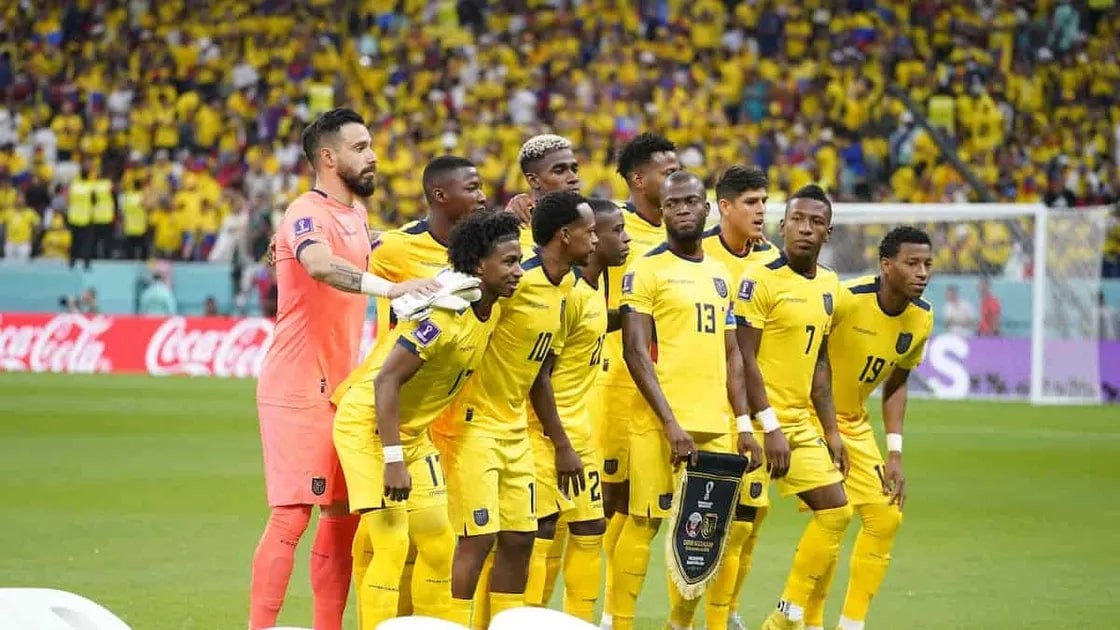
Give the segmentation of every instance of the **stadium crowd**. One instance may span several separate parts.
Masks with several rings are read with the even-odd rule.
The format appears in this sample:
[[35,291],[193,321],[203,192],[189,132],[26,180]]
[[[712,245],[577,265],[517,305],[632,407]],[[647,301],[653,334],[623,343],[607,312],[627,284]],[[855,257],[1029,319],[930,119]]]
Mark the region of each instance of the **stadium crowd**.
[[[394,3],[261,0],[44,2],[5,3],[0,19],[10,36],[0,47],[0,202],[6,258],[67,257],[116,257],[185,260],[259,260],[282,207],[311,182],[298,142],[303,123],[334,106],[351,106],[372,121],[381,184],[369,204],[371,226],[392,227],[425,212],[418,171],[431,156],[453,151],[479,163],[490,200],[501,204],[523,188],[515,154],[526,137],[549,129],[570,138],[578,149],[584,192],[620,199],[627,193],[614,165],[615,148],[643,129],[660,129],[680,146],[683,165],[712,182],[727,166],[745,161],[765,167],[776,192],[819,181],[837,201],[953,202],[982,200],[939,143],[991,193],[991,200],[1082,206],[1115,203],[1120,196],[1120,14],[1114,0],[971,1],[819,0],[791,4],[758,0],[600,0],[404,0]],[[998,273],[1030,224],[995,221],[931,226],[942,271]],[[1120,228],[1114,227],[1105,249],[1105,273],[1120,276]],[[872,244],[882,236],[872,226],[857,236]],[[936,135],[920,124],[907,102],[928,120]]]

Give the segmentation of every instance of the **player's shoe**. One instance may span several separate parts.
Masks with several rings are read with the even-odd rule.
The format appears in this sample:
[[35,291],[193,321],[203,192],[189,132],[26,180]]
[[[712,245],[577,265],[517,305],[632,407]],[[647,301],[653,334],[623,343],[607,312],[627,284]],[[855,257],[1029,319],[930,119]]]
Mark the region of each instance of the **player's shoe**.
[[774,610],[766,619],[761,626],[759,630],[805,630],[806,626],[803,620],[795,621],[789,619],[784,613],[779,610]]
[[748,630],[748,629],[741,615],[735,613],[730,616],[728,626],[728,630]]

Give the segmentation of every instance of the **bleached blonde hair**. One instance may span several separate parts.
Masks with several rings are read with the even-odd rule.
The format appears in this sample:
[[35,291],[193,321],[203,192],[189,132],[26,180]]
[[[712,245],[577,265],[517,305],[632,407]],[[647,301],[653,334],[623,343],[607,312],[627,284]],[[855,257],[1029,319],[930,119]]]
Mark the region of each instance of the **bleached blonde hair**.
[[573,148],[570,140],[555,134],[541,134],[529,138],[522,146],[519,152],[518,159],[522,172],[527,174],[532,164],[550,153],[563,150],[569,150]]

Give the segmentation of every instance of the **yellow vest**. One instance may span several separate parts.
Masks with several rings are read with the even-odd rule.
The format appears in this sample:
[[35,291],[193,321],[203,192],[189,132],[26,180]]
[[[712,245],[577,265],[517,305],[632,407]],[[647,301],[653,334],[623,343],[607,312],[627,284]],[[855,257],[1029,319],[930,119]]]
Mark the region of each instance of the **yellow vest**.
[[939,94],[931,97],[928,103],[928,118],[930,122],[934,127],[943,126],[950,134],[955,133],[955,101],[952,96],[944,95]]
[[113,197],[111,180],[106,179],[97,179],[92,183],[92,187],[94,195],[92,214],[94,223],[101,225],[112,223],[114,218],[115,208]]
[[130,237],[143,235],[147,232],[148,226],[147,212],[143,203],[144,193],[136,191],[121,194],[123,231],[124,235]]
[[314,116],[321,114],[332,109],[334,105],[334,90],[332,85],[323,83],[313,83],[308,86],[308,102],[310,114]]
[[70,183],[68,197],[69,204],[67,217],[69,224],[76,227],[84,227],[89,225],[92,217],[93,199],[93,187],[88,180],[77,178]]

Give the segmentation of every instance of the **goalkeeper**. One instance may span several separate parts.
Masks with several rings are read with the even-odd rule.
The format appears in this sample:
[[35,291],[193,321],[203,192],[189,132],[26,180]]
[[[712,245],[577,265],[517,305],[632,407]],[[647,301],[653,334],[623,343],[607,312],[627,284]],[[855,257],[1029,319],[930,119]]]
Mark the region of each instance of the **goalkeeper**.
[[359,584],[359,609],[364,629],[375,627],[382,621],[397,616],[402,581],[411,541],[415,543],[416,553],[411,603],[417,615],[445,618],[449,615],[451,574],[455,537],[448,517],[446,488],[440,459],[427,430],[461,390],[483,358],[498,318],[497,298],[512,296],[521,276],[518,220],[509,213],[478,213],[459,223],[451,233],[448,253],[455,272],[437,275],[437,279],[450,278],[462,291],[443,300],[468,304],[459,296],[474,293],[476,298],[463,312],[420,304],[418,314],[393,301],[398,314],[409,315],[390,334],[386,352],[377,352],[350,377],[351,385],[339,402],[334,425],[334,442],[350,492],[350,508],[362,515],[357,538],[374,552]]

